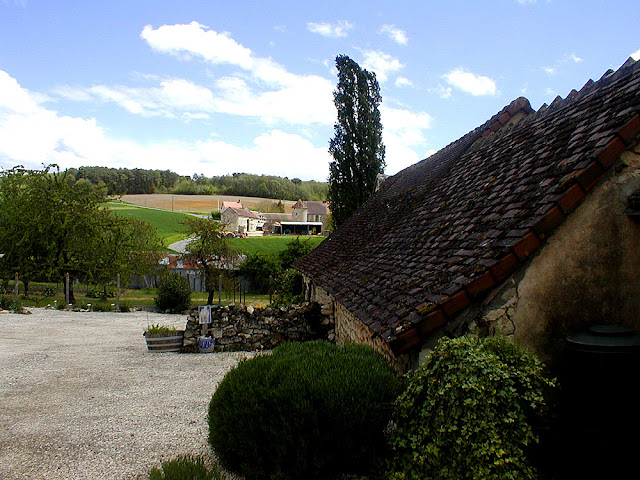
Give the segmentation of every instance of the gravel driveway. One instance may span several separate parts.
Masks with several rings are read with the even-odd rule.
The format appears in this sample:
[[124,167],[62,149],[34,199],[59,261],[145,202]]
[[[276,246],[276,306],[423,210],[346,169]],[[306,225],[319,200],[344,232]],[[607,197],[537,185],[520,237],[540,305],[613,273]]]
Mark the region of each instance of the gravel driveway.
[[249,353],[185,354],[148,352],[141,332],[149,324],[172,324],[184,328],[187,315],[165,315],[143,312],[121,313],[68,312],[32,308],[32,315],[0,314],[0,478],[4,480],[21,479],[124,479],[145,478],[150,468],[179,454],[208,452],[206,419],[209,400],[217,385],[229,369]]

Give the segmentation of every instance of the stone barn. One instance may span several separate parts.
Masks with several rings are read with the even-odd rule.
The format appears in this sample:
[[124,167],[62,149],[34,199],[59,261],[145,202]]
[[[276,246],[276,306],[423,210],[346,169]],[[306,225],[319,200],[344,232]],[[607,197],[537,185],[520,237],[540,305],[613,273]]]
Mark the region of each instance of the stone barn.
[[556,341],[572,329],[595,323],[640,324],[640,149],[640,63],[630,59],[616,71],[608,71],[601,77],[535,111],[524,97],[516,99],[482,125],[430,157],[384,180],[379,189],[355,214],[295,267],[304,274],[307,300],[317,301],[332,315],[338,341],[370,344],[394,361],[399,369],[413,368],[441,335],[458,335],[474,329],[498,330],[515,337],[544,356],[551,355]]

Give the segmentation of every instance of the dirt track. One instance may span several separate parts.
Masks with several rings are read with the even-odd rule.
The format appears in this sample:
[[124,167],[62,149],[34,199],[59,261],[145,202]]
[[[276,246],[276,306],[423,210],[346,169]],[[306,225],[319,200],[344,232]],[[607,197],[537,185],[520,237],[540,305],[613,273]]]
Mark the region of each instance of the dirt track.
[[206,419],[208,403],[215,388],[226,372],[248,353],[199,354],[149,353],[141,332],[147,325],[157,323],[184,326],[186,315],[162,315],[143,312],[127,313],[76,313],[32,308],[33,315],[0,314],[0,478],[4,480],[31,479],[122,479],[145,478],[150,467],[179,454],[208,452]]

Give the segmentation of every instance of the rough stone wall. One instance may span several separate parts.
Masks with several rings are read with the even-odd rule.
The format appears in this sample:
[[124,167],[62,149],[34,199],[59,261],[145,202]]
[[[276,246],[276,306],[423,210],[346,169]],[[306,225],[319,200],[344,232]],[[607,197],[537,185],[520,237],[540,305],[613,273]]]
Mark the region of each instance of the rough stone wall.
[[[276,307],[256,308],[242,305],[212,306],[212,323],[208,325],[207,332],[216,339],[216,350],[222,351],[231,350],[256,350],[271,349],[286,341],[307,341],[326,337],[326,328],[322,326],[319,306],[307,303],[300,305],[294,305],[287,307]],[[186,323],[184,339],[184,346],[188,347],[197,344],[197,336],[202,335],[202,327],[199,323],[198,309],[192,309]]]
[[636,144],[635,148],[622,154],[608,178],[601,182],[554,233],[539,254],[532,259],[526,268],[506,283],[491,302],[486,302],[481,324],[513,336],[535,351],[548,361],[553,359],[559,351],[562,340],[567,333],[597,323],[608,324],[612,323],[640,327],[640,223],[629,218],[625,213],[628,195],[640,188],[640,146]]

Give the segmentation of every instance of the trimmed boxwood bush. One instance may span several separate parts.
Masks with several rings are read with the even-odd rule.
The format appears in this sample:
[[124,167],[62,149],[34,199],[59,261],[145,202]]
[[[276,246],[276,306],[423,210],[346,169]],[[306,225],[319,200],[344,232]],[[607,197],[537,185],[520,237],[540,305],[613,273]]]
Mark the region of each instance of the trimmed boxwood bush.
[[543,376],[542,366],[532,353],[502,338],[481,339],[469,336],[441,340],[423,365],[411,375],[407,389],[399,398],[397,405],[397,428],[390,442],[394,455],[390,461],[388,478],[405,480],[440,479],[521,479],[536,478],[536,474],[527,457],[527,449],[538,441],[532,427],[535,416],[540,414],[545,402],[543,394],[553,383]]
[[370,348],[362,345],[336,346],[324,341],[282,344],[270,354],[243,361],[226,375],[214,394],[209,407],[209,440],[223,467],[244,476],[248,480],[275,479],[327,479],[337,472],[350,473],[363,472],[370,469],[385,443],[383,432],[389,421],[400,386],[394,370],[385,359]]
[[177,313],[182,312],[190,308],[191,298],[191,290],[189,282],[186,278],[176,273],[172,272],[168,273],[164,273],[160,278],[158,283],[157,294],[155,301],[156,308],[162,312],[168,311],[172,313]]

